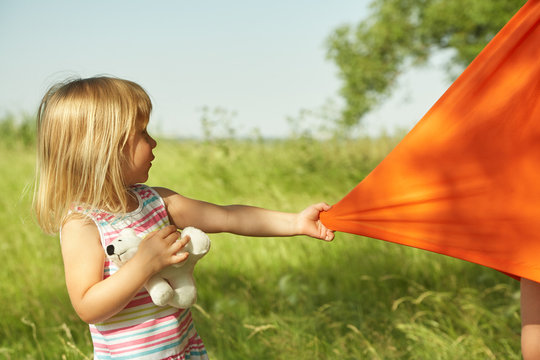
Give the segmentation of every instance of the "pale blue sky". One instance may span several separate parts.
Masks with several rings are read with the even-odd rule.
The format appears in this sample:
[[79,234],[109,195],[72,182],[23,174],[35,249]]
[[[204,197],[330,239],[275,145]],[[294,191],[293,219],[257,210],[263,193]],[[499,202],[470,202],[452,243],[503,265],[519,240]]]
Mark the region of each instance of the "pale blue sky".
[[[329,98],[339,102],[337,70],[333,63],[325,59],[325,39],[335,27],[344,23],[355,23],[367,16],[368,0],[309,1],[305,0],[270,1],[169,1],[104,0],[86,1],[60,1],[0,0],[0,116],[8,112],[34,112],[42,95],[51,84],[70,76],[91,76],[99,74],[109,74],[138,82],[150,93],[154,104],[153,122],[156,129],[171,136],[197,136],[201,134],[200,110],[203,106],[220,107],[237,113],[232,122],[240,134],[250,134],[255,127],[265,136],[283,136],[291,131],[286,116],[296,116],[301,109],[319,109]],[[367,117],[366,125],[372,134],[382,128],[391,129],[396,126],[410,128],[442,93],[449,84],[435,62],[428,70],[413,71],[403,76],[395,96]]]

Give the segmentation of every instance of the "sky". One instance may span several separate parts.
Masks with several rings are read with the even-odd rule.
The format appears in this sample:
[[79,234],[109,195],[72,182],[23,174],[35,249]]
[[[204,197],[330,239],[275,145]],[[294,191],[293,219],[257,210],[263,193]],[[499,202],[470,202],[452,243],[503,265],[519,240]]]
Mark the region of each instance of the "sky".
[[[247,136],[257,133],[265,137],[281,137],[289,135],[292,128],[288,118],[298,118],[302,109],[317,111],[330,102],[340,105],[338,68],[326,57],[325,40],[336,27],[343,24],[355,24],[369,16],[369,0],[328,0],[320,1],[298,0],[253,1],[242,0],[158,1],[124,0],[64,1],[0,0],[0,117],[9,114],[34,113],[44,92],[53,84],[71,77],[110,75],[135,81],[144,87],[150,95],[154,106],[150,128],[162,135],[174,137],[200,137],[202,133],[201,118],[205,109],[222,109],[238,135]],[[383,131],[392,132],[395,128],[410,129],[442,94],[450,83],[442,70],[444,60],[436,57],[425,67],[404,73],[393,95],[364,119],[364,132],[375,135]]]

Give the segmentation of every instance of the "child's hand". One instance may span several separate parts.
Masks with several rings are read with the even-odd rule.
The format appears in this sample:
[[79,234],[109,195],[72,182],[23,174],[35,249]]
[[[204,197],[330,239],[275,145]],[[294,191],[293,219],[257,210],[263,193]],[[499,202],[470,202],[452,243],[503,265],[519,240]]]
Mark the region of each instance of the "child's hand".
[[162,229],[153,232],[149,234],[142,240],[136,253],[133,259],[137,259],[154,274],[158,272],[167,266],[185,261],[189,254],[186,252],[177,254],[190,240],[189,236],[184,237],[178,241],[180,234],[175,226],[170,225]]
[[319,203],[310,206],[298,214],[298,219],[299,233],[327,241],[330,241],[334,239],[334,232],[323,225],[319,219],[319,215],[321,211],[325,211],[329,210],[331,206],[325,203]]

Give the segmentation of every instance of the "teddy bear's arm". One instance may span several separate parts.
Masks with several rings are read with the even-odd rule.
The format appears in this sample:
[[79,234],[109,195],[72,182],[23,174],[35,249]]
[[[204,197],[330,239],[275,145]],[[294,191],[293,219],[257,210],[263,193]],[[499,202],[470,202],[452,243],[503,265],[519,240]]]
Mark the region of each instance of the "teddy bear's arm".
[[154,303],[159,306],[163,306],[167,304],[171,300],[174,295],[174,291],[171,287],[168,282],[158,275],[153,275],[146,284],[145,287],[150,295]]

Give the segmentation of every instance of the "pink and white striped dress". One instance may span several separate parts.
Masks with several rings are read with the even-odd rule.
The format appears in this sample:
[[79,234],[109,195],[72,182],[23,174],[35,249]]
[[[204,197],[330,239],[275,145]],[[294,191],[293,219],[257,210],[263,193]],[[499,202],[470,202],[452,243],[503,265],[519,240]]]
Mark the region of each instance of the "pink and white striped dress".
[[[142,289],[121,312],[99,324],[90,324],[90,330],[93,342],[95,359],[138,359],[143,360],[166,359],[179,360],[183,359],[198,360],[208,359],[206,349],[196,330],[192,320],[190,309],[179,309],[167,306],[161,307],[154,304],[146,290]],[[140,203],[136,210],[127,214],[113,214],[99,210],[89,211],[79,207],[75,210],[81,212],[90,217],[96,224],[100,234],[102,245],[104,249],[117,237],[119,232],[125,228],[133,228],[139,236],[144,236],[153,231],[169,225],[169,220],[163,200],[153,188],[138,184],[130,188]],[[111,262],[107,260],[104,264],[104,278],[111,276],[119,269]]]

